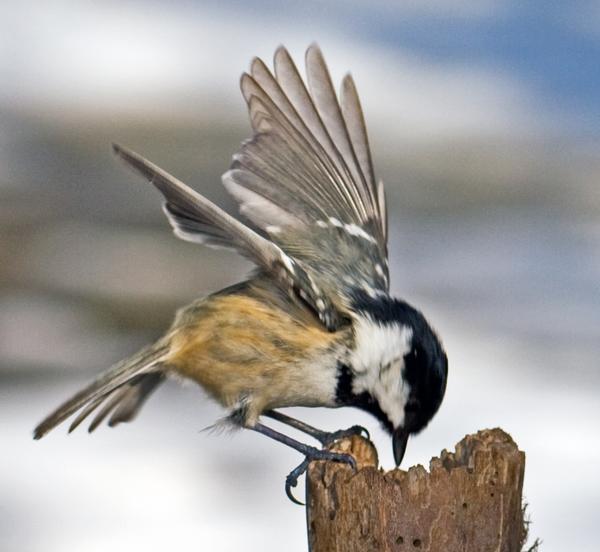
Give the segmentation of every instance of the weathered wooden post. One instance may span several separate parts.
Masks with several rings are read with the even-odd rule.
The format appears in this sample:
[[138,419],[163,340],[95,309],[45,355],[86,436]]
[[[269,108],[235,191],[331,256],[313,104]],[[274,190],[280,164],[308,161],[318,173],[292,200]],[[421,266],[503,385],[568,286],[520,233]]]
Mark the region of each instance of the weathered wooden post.
[[372,444],[359,436],[338,443],[335,450],[350,452],[356,457],[359,467],[357,472],[342,464],[319,462],[311,463],[307,477],[307,516],[309,547],[311,552],[492,552],[520,552],[526,538],[522,502],[525,456],[507,433],[497,428],[467,436],[457,444],[455,453],[444,452],[431,460],[429,473],[420,465],[406,471],[398,469],[386,473],[377,468],[377,454]]

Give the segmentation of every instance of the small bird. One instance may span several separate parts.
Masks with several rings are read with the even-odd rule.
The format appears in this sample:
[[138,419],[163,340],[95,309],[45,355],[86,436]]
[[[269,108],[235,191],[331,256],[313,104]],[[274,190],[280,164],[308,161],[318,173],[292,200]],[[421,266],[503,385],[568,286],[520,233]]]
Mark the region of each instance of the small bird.
[[165,335],[130,358],[117,364],[50,414],[33,431],[36,440],[78,411],[69,432],[97,410],[88,430],[93,431],[107,416],[110,427],[133,419],[151,393],[170,375],[195,381],[228,411],[225,423],[255,431],[296,449],[306,458],[285,480],[288,497],[311,459],[333,460],[355,465],[352,456],[307,445],[265,425],[260,417],[275,419],[313,437],[325,446],[341,436],[363,431],[359,426],[328,434],[276,410],[285,407],[356,407],[373,414],[391,435],[396,466],[402,462],[409,436],[422,430],[438,410],[446,390],[447,357],[438,337],[418,310],[389,294],[388,235],[384,185],[376,180],[363,113],[352,76],[345,75],[338,100],[321,51],[315,43],[306,50],[306,84],[285,47],[276,49],[273,72],[257,57],[241,78],[241,90],[248,107],[253,136],[243,143],[222,180],[247,223],[235,218],[153,163],[119,145],[112,145],[116,155],[163,193],[163,209],[177,237],[187,241],[235,249],[257,266],[248,280],[201,299],[179,310]]

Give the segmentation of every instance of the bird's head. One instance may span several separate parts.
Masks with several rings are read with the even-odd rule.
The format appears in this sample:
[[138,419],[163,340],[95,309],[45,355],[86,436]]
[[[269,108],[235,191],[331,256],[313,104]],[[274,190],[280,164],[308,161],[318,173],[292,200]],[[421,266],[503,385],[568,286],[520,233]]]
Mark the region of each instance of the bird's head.
[[339,402],[368,411],[377,417],[392,436],[395,463],[399,465],[404,455],[409,436],[423,430],[439,408],[445,393],[447,377],[447,357],[439,339],[421,313],[403,301],[384,295],[373,297],[366,294],[356,293],[353,309],[356,314],[354,321],[354,342],[347,365],[340,368],[337,394]]

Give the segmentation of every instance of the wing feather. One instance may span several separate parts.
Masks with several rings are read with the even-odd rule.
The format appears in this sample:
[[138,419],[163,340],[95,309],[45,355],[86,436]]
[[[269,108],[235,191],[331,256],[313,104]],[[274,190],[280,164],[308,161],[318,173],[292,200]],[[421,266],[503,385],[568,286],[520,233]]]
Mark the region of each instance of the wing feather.
[[251,260],[293,297],[300,300],[310,308],[330,331],[336,330],[344,321],[344,316],[334,305],[334,303],[316,283],[307,269],[297,260],[288,255],[276,244],[260,235],[227,213],[203,196],[151,162],[119,145],[113,144],[113,148],[118,157],[153,184],[165,197],[165,210],[177,236],[187,241],[197,241],[208,231],[211,236],[216,236],[224,243],[236,249]]
[[[246,142],[242,150],[236,157],[232,168],[241,165],[250,172],[257,172],[256,167],[263,171],[271,172],[279,169],[274,179],[267,178],[272,199],[276,201],[281,186],[289,182],[286,188],[291,195],[304,195],[306,204],[319,205],[319,210],[347,218],[352,218],[355,211],[355,202],[347,189],[343,184],[341,174],[318,142],[304,124],[287,100],[280,100],[280,104],[276,104],[273,99],[251,75],[243,74],[241,81],[242,92],[248,104],[252,124],[256,134],[253,140]],[[269,79],[263,75],[261,81],[273,90],[280,90],[276,97],[285,97],[273,77]],[[287,203],[288,197],[279,202]],[[287,117],[286,113],[290,114],[291,119]]]
[[382,222],[382,230],[384,238],[387,238],[385,203],[379,198],[378,187],[375,178],[374,169],[363,111],[354,81],[351,75],[347,74],[342,81],[341,100],[341,106],[343,118],[346,123],[351,143],[359,166],[363,175],[372,204],[376,206],[379,218]]
[[[387,245],[387,218],[383,188],[376,183],[364,116],[353,79],[349,74],[343,79],[339,101],[321,51],[313,43],[306,52],[306,85],[286,48],[280,47],[275,53],[272,73],[258,57],[252,61],[249,72],[242,75],[239,86],[247,103],[254,134],[234,157],[231,169],[223,178],[224,185],[240,205],[240,212],[259,228],[268,233],[277,245],[321,274],[325,265],[328,282],[337,289],[341,275],[350,283],[348,274],[357,276],[352,280],[358,285],[388,290]],[[311,244],[323,244],[319,251]]]
[[[365,223],[364,213],[365,209],[360,204],[360,195],[353,184],[348,167],[330,135],[308,89],[307,89],[297,68],[288,52],[285,48],[281,47],[276,51],[274,59],[274,68],[277,81],[293,105],[304,124],[317,141],[320,146],[316,153],[320,159],[334,165],[334,184],[338,190],[339,196],[346,199],[350,203],[353,213],[352,222]],[[309,64],[311,58],[307,51],[307,71],[311,71]],[[314,44],[309,50],[318,48]],[[332,210],[333,217],[337,214]]]
[[309,87],[313,101],[322,121],[329,134],[334,146],[342,158],[344,169],[350,173],[350,180],[356,194],[360,198],[356,205],[360,211],[360,220],[365,222],[377,215],[371,198],[366,187],[365,179],[358,164],[354,150],[329,73],[319,47],[313,46],[306,51],[306,60],[307,76]]

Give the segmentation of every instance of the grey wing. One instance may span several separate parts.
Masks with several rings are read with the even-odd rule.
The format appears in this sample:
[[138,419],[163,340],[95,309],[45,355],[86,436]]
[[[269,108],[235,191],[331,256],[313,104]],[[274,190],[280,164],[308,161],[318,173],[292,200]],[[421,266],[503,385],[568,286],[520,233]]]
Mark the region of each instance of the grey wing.
[[276,244],[262,236],[218,207],[203,196],[174,177],[141,156],[113,143],[113,150],[123,161],[151,182],[165,197],[164,210],[177,236],[187,241],[214,244],[234,248],[247,257],[292,297],[311,309],[328,330],[334,331],[344,322],[345,316],[334,304],[333,298],[327,296],[326,292],[315,281],[309,268],[305,267],[303,262],[286,253]]
[[254,134],[234,157],[230,170],[223,177],[224,185],[240,204],[240,212],[271,237],[283,250],[312,268],[333,288],[340,289],[344,284],[340,276],[345,275],[349,285],[361,285],[382,290],[388,290],[387,243],[387,219],[383,186],[376,183],[363,113],[352,77],[348,74],[343,80],[340,101],[334,91],[327,67],[318,46],[312,44],[306,52],[307,86],[303,81],[288,52],[282,46],[275,52],[273,74],[260,59],[253,60],[250,71],[241,77],[241,89],[248,106]]

